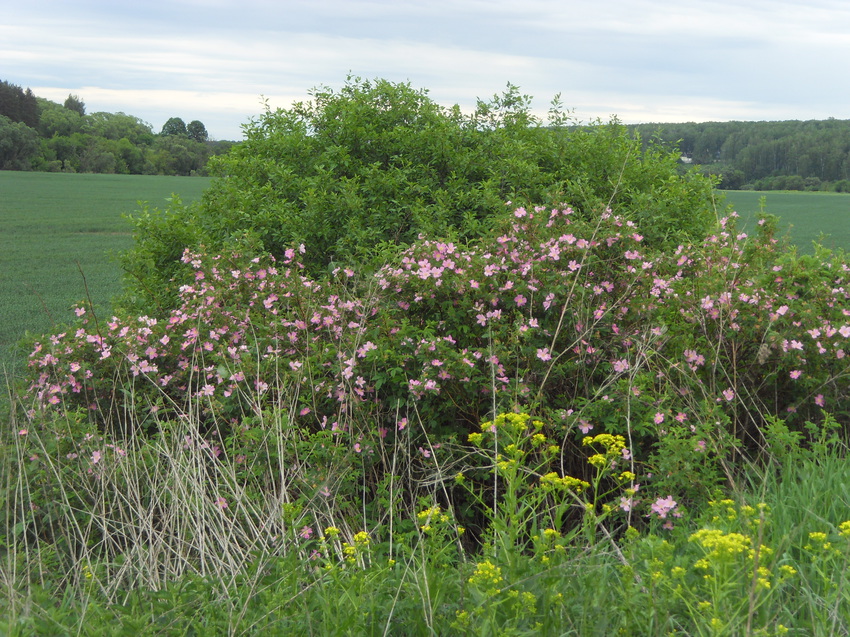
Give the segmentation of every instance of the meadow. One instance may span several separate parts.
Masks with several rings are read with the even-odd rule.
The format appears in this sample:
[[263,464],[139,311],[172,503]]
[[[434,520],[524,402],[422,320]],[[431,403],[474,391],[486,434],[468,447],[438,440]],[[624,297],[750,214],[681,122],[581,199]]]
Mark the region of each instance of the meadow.
[[112,255],[130,247],[132,227],[122,215],[135,213],[144,201],[155,207],[163,207],[174,193],[187,202],[197,199],[210,182],[209,178],[46,173],[2,171],[0,175],[0,301],[0,365],[11,361],[12,349],[26,331],[41,333],[71,320],[70,306],[90,297],[97,311],[108,315],[111,300],[121,290],[121,271]]

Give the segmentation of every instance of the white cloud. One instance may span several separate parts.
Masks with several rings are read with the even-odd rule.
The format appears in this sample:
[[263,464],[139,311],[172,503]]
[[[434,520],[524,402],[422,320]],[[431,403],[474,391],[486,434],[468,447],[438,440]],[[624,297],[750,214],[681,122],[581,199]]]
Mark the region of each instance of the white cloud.
[[89,0],[24,4],[0,26],[0,78],[33,88],[37,95],[59,100],[71,92],[81,95],[91,110],[124,111],[159,126],[172,115],[203,120],[211,134],[220,138],[240,137],[239,125],[260,112],[260,95],[268,96],[272,106],[286,106],[294,99],[306,99],[308,88],[319,85],[340,86],[349,72],[368,78],[381,77],[429,89],[436,102],[466,106],[502,90],[509,80],[537,98],[535,104],[543,111],[554,93],[562,93],[565,105],[588,119],[616,114],[625,121],[649,121],[847,117],[850,89],[834,71],[850,54],[850,4],[836,0],[803,3],[772,0],[526,0],[433,0],[427,3],[411,0],[241,0],[154,0],[133,4]]

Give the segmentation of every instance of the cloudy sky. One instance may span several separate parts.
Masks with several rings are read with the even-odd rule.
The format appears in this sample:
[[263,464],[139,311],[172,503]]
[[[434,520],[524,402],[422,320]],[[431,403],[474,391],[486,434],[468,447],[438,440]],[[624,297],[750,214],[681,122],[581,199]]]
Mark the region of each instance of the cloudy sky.
[[478,98],[488,98],[513,83],[535,98],[534,105],[542,114],[556,93],[581,122],[616,115],[626,123],[650,122],[850,118],[850,87],[846,69],[850,56],[850,3],[845,0],[678,0],[242,0],[32,0],[5,11],[0,30],[0,78],[62,103],[70,92],[81,96],[89,111],[125,112],[149,122],[157,133],[170,116],[201,120],[215,139],[241,139],[241,124],[262,111],[262,95],[273,108],[308,98],[308,89],[321,85],[338,88],[349,74],[407,82],[427,90],[434,101],[471,110]]

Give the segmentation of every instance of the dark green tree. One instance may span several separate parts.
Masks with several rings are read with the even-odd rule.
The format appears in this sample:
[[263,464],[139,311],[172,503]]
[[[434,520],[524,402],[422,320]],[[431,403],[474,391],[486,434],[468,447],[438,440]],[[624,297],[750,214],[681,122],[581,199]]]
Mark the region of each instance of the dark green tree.
[[69,94],[64,103],[64,108],[73,111],[77,113],[81,116],[85,116],[86,110],[85,103],[78,96],[73,94]]
[[0,84],[0,114],[15,122],[20,122],[32,128],[37,127],[39,111],[37,99],[29,88],[25,91],[16,85],[3,81]]
[[187,126],[187,133],[189,138],[197,142],[204,142],[208,141],[209,136],[204,124],[197,120],[192,120]]
[[184,121],[178,117],[172,117],[166,121],[161,131],[161,135],[166,136],[187,136],[187,128]]

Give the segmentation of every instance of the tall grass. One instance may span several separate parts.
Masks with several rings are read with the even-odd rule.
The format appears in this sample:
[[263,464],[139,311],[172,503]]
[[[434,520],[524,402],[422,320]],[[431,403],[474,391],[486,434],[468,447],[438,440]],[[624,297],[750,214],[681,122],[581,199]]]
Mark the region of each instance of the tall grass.
[[[423,476],[416,504],[394,500],[390,483],[385,514],[390,533],[364,527],[368,517],[323,496],[320,484],[312,501],[294,501],[288,490],[304,467],[279,462],[279,447],[294,444],[285,409],[268,414],[256,470],[277,479],[263,498],[247,497],[231,463],[214,462],[218,450],[201,442],[198,410],[188,409],[150,440],[132,439],[86,464],[69,462],[60,432],[79,432],[84,423],[72,413],[48,423],[29,417],[19,401],[4,432],[1,474],[3,497],[0,627],[5,634],[229,634],[428,635],[439,634],[696,635],[775,634],[840,635],[850,630],[850,599],[846,571],[850,554],[850,470],[845,447],[835,440],[810,453],[789,448],[796,455],[751,468],[746,488],[718,499],[670,532],[628,530],[599,522],[588,495],[579,500],[577,530],[590,523],[594,532],[566,534],[541,526],[530,536],[518,531],[536,513],[509,499],[492,509],[480,548],[472,550],[440,492],[456,468],[436,465],[431,475]],[[503,492],[520,491],[526,478],[521,472],[499,471],[493,454],[490,469],[501,477]],[[403,474],[413,469],[401,448],[386,448],[389,460]],[[34,506],[33,495],[43,491],[51,484],[52,502]],[[510,427],[500,431],[509,443]]]

